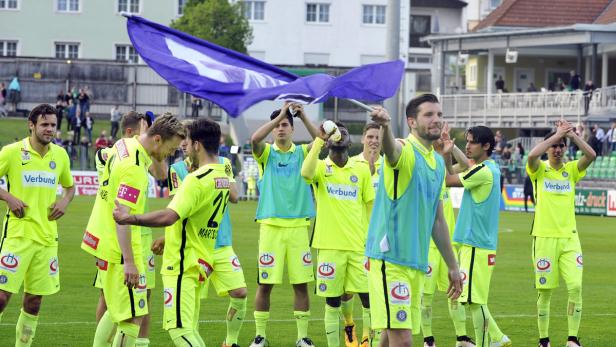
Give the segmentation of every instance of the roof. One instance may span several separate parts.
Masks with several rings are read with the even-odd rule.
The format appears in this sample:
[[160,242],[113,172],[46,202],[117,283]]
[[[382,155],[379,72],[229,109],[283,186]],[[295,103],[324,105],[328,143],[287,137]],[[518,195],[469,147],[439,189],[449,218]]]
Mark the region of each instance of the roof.
[[[608,6],[613,8],[616,0],[505,0],[502,4],[489,14],[485,19],[480,22],[474,30],[476,31],[492,27],[524,27],[528,28],[562,26],[567,26],[579,23],[584,23],[588,24],[592,23],[603,14]],[[616,16],[616,9],[613,9],[610,16]],[[602,24],[609,23],[604,21]],[[606,14],[606,18],[610,17]]]
[[440,8],[463,8],[467,6],[466,2],[459,0],[410,0],[411,7],[417,7]]
[[598,18],[593,22],[596,24],[607,24],[616,22],[616,1],[612,1],[612,3],[606,7],[602,14],[600,14]]

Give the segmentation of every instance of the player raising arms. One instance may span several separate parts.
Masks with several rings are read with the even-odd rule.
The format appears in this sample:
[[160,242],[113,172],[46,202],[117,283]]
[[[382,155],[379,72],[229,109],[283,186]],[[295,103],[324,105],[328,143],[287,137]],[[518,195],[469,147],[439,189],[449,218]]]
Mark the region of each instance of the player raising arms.
[[458,162],[466,164],[470,158],[474,164],[462,173],[456,174],[451,165],[451,153],[455,146],[444,131],[444,151],[449,173],[447,177],[447,187],[464,187],[464,193],[452,240],[460,245],[458,257],[463,280],[463,291],[458,301],[469,306],[475,330],[476,345],[483,347],[508,347],[512,345],[508,337],[502,333],[491,315],[487,305],[491,278],[495,263],[498,235],[498,229],[500,206],[500,168],[490,157],[495,145],[494,134],[490,128],[483,126],[473,126],[466,131],[466,156],[457,150],[453,151]]
[[412,346],[411,330],[419,331],[420,315],[420,298],[424,276],[428,269],[428,254],[430,238],[433,238],[449,269],[449,284],[448,295],[454,299],[459,296],[461,289],[460,273],[451,245],[441,202],[445,175],[445,164],[442,157],[433,150],[433,143],[441,138],[442,112],[437,97],[431,94],[424,94],[411,100],[406,109],[407,123],[412,133],[405,140],[396,140],[390,127],[391,118],[384,108],[376,106],[371,114],[372,120],[383,127],[383,150],[385,157],[370,223],[365,254],[369,257],[369,290],[373,329],[384,329],[379,346]]
[[[342,123],[336,123],[342,136],[337,142],[322,130],[320,136],[316,138],[302,167],[301,173],[308,183],[313,184],[317,208],[316,222],[311,246],[318,249],[317,284],[317,295],[326,298],[324,323],[328,346],[339,347],[339,330],[341,298],[344,293],[358,293],[364,309],[369,312],[370,306],[369,300],[366,267],[366,259],[364,255],[366,236],[369,220],[369,210],[375,194],[372,184],[370,171],[368,167],[349,158],[348,151],[351,144],[349,133]],[[326,140],[329,151],[328,159],[318,161],[318,156]],[[370,315],[368,314],[363,324],[370,327]],[[366,333],[366,344],[370,342]]]
[[[23,282],[24,288],[23,306],[17,322],[15,346],[30,346],[35,335],[42,298],[58,292],[60,288],[59,276],[57,220],[63,216],[75,193],[68,155],[64,149],[52,143],[57,128],[56,109],[49,104],[42,104],[35,107],[29,114],[28,121],[30,136],[12,144],[3,147],[0,153],[0,177],[7,177],[7,190],[0,189],[0,199],[7,203],[8,209],[4,219],[2,235],[0,239],[0,320],[12,294],[18,293]],[[64,187],[64,196],[57,201],[57,185]],[[4,337],[2,344],[8,344],[8,337]]]
[[[99,273],[108,312],[111,319],[118,327],[113,343],[114,346],[134,346],[139,333],[141,320],[148,313],[145,267],[141,242],[141,228],[115,224],[112,215],[114,200],[118,200],[122,210],[130,211],[134,213],[143,213],[146,207],[148,183],[148,170],[153,160],[162,161],[174,151],[184,136],[184,128],[176,118],[170,115],[159,116],[146,133],[133,138],[119,140],[114,146],[115,153],[109,159],[82,242],[81,248],[98,259]],[[100,323],[96,330],[105,328]]]
[[[307,283],[314,280],[312,261],[308,237],[308,227],[315,212],[310,188],[300,175],[301,168],[309,149],[309,145],[296,146],[292,140],[294,130],[293,117],[289,109],[291,107],[302,121],[314,139],[320,133],[310,122],[305,113],[302,105],[285,103],[281,109],[273,112],[268,122],[262,126],[251,137],[253,155],[259,166],[260,173],[259,188],[260,193],[256,216],[256,220],[260,225],[258,271],[258,286],[256,294],[254,315],[256,327],[256,336],[250,347],[266,346],[266,327],[269,319],[270,297],[274,285],[282,283],[284,265],[287,260],[289,280],[293,286],[295,296],[294,311],[297,327],[297,347],[314,346],[308,335],[308,324],[310,315]],[[273,145],[264,143],[265,139],[272,132],[274,139]]]
[[[559,286],[559,275],[563,277],[568,291],[568,336],[567,347],[580,347],[581,345],[577,337],[582,314],[582,283],[583,263],[581,247],[576,224],[574,203],[576,183],[585,176],[586,170],[596,157],[594,150],[576,134],[572,126],[567,121],[559,121],[557,125],[557,130],[546,135],[545,140],[532,149],[529,154],[526,170],[533,184],[536,204],[534,220],[532,228],[533,244],[533,259],[535,270],[535,286],[538,291],[537,307],[538,311],[539,347],[550,346],[548,330],[551,294],[553,290]],[[564,162],[567,138],[574,143],[584,153],[579,160]],[[541,156],[547,152],[548,161],[540,161]]]

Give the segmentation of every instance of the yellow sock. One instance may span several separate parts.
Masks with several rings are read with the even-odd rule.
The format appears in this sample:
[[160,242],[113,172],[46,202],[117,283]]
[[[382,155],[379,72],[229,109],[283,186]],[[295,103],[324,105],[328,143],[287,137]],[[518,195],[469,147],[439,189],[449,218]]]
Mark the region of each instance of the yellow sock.
[[227,313],[226,321],[227,333],[225,341],[227,345],[231,345],[237,343],[239,334],[243,323],[246,311],[246,306],[247,298],[230,298],[230,302]]
[[325,307],[325,313],[324,320],[326,336],[329,347],[338,347],[340,344],[340,337],[339,339],[340,331],[339,323],[340,307],[333,307],[326,304]]
[[111,319],[108,311],[106,311],[101,318],[97,326],[94,338],[93,347],[106,347],[111,346],[115,335],[115,331],[116,325]]
[[256,335],[259,335],[265,338],[266,336],[266,331],[267,323],[269,319],[270,315],[270,313],[266,311],[254,311],[254,316],[256,328]]
[[366,308],[362,307],[362,317],[363,321],[362,326],[362,339],[365,337],[369,337],[371,336],[370,331],[371,333],[371,319],[370,308]]
[[38,316],[29,314],[22,309],[16,326],[16,340],[15,347],[29,347],[34,339],[36,328],[38,321]]
[[127,322],[119,322],[118,326],[112,347],[135,347],[136,342],[139,332],[140,326],[136,324]]
[[303,338],[308,337],[308,325],[309,323],[310,311],[294,311],[294,316],[296,320],[297,331],[298,337],[297,339],[299,340]]
[[353,303],[354,301],[352,297],[350,300],[346,301],[342,300],[341,305],[341,312],[343,317],[345,321],[345,326],[349,326],[354,325],[353,313],[354,305]]

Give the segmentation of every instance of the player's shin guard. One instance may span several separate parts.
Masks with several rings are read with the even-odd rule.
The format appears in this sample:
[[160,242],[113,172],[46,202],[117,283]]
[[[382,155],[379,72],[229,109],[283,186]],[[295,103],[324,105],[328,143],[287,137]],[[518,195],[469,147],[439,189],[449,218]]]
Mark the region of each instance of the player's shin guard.
[[449,315],[454,325],[455,332],[457,337],[463,336],[467,336],[466,325],[466,311],[464,306],[456,301],[453,301],[449,299],[448,302]]
[[108,310],[102,316],[97,326],[94,338],[93,347],[106,347],[111,346],[115,335],[115,323],[111,320]]
[[303,338],[308,337],[308,328],[310,313],[310,311],[294,311],[294,316],[296,321],[297,331],[298,340]]
[[192,329],[188,328],[179,328],[175,329],[168,330],[175,347],[205,347],[205,344],[202,343],[202,339],[198,338],[198,333]]
[[123,322],[118,323],[117,331],[113,343],[112,347],[134,347],[139,333],[140,326],[136,324],[123,321]]
[[568,319],[568,336],[578,336],[579,327],[581,319],[582,311],[582,290],[580,286],[576,286],[568,289],[568,307],[567,311]]
[[231,297],[227,313],[226,320],[227,333],[225,341],[227,345],[236,344],[238,339],[239,333],[243,323],[245,317],[246,309],[247,298],[235,298]]
[[352,298],[347,301],[342,300],[341,305],[341,312],[343,317],[345,321],[345,326],[349,326],[354,324],[353,314],[354,304],[353,296]]
[[268,319],[269,321],[270,313],[267,311],[254,311],[254,316],[256,328],[256,335],[264,337],[266,337],[266,330]]
[[537,319],[539,334],[539,338],[548,338],[549,336],[550,305],[552,293],[552,289],[539,289],[538,291],[537,310],[538,314]]
[[362,338],[368,336],[372,338],[373,334],[371,334],[371,317],[370,308],[368,308],[362,307],[362,321],[363,319],[362,328]]
[[35,335],[36,328],[38,323],[38,316],[29,314],[22,309],[16,325],[16,340],[15,347],[25,347],[30,346]]
[[423,294],[421,301],[421,313],[422,311],[421,327],[423,336],[426,337],[433,336],[432,329],[432,310],[433,294]]
[[333,307],[326,304],[325,307],[325,311],[324,320],[326,336],[329,347],[339,347],[340,345],[339,337],[340,333],[339,320],[340,311],[340,307]]

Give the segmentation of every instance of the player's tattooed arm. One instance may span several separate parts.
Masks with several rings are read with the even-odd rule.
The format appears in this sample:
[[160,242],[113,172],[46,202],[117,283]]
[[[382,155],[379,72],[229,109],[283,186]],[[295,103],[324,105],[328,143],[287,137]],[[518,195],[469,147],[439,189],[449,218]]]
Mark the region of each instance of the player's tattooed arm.
[[396,166],[400,158],[402,151],[402,145],[395,140],[395,137],[390,126],[391,118],[386,109],[381,106],[374,106],[370,116],[373,121],[381,126],[383,130],[382,143],[382,148],[387,161],[392,166]]

